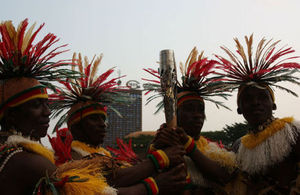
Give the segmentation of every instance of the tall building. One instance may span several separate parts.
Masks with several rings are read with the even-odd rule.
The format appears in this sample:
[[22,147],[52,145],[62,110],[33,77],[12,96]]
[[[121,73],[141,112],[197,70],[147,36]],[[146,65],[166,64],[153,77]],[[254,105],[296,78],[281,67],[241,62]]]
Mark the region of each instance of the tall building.
[[108,110],[108,126],[106,136],[104,140],[104,146],[112,146],[114,147],[116,143],[116,138],[123,138],[129,133],[142,130],[142,90],[130,89],[129,92],[129,96],[133,98],[133,100],[131,104],[123,105],[112,105],[113,107],[121,113],[122,117],[118,116],[115,112],[109,109]]

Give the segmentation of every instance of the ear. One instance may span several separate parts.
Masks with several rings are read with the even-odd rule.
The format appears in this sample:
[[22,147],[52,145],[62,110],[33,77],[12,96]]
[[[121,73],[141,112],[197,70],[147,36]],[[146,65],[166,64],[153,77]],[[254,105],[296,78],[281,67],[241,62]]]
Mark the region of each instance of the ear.
[[5,120],[6,124],[10,125],[15,124],[15,120],[19,117],[17,117],[17,112],[14,110],[10,108],[6,110],[4,114],[5,118]]
[[237,113],[240,114],[242,114],[242,112],[240,108],[238,106],[237,111]]
[[277,108],[276,104],[274,102],[273,105],[272,110],[276,110]]

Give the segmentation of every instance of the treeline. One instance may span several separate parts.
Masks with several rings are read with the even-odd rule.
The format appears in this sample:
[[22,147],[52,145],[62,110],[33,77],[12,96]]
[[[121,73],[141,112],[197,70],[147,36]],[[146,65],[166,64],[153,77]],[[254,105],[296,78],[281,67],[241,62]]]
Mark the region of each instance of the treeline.
[[[234,141],[246,134],[249,128],[247,124],[245,122],[243,123],[235,123],[231,125],[226,125],[222,130],[218,131],[201,132],[201,135],[213,141],[220,142],[228,148],[230,148]],[[145,154],[148,147],[150,143],[153,138],[153,136],[149,135],[141,135],[137,137],[127,138],[123,139],[127,142],[128,142],[130,138],[132,141],[132,146],[134,151],[141,156]]]
[[221,131],[217,131],[201,132],[201,135],[213,141],[221,141],[223,145],[228,146],[226,147],[231,147],[231,146],[234,142],[236,140],[246,134],[249,128],[247,124],[245,122],[243,123],[235,123],[231,125],[226,125]]

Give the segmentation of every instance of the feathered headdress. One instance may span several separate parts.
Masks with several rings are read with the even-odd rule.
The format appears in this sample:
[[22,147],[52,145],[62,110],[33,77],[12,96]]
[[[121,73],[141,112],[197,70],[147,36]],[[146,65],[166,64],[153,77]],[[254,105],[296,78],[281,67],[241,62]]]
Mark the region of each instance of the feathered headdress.
[[264,38],[259,42],[254,54],[252,49],[253,41],[253,34],[249,37],[245,36],[247,47],[245,50],[237,38],[234,39],[237,49],[236,54],[225,47],[221,47],[229,57],[229,60],[216,54],[216,56],[219,60],[220,67],[225,73],[220,73],[221,75],[226,76],[225,83],[230,85],[232,89],[239,88],[239,93],[243,87],[251,85],[259,87],[263,87],[269,90],[273,97],[273,91],[269,86],[277,87],[284,90],[297,97],[297,94],[291,90],[277,84],[276,82],[285,81],[300,85],[299,78],[292,75],[300,68],[300,64],[295,62],[291,62],[292,59],[299,58],[299,56],[286,57],[287,55],[296,52],[291,47],[287,48],[283,47],[276,51],[276,45],[281,41],[273,41],[272,39],[268,41]]
[[[163,98],[164,93],[162,90],[160,82],[160,77],[159,72],[151,68],[144,68],[143,70],[150,74],[150,75],[155,78],[151,79],[143,78],[141,79],[148,82],[143,85],[144,86],[144,90],[146,90],[145,96],[153,92],[154,94],[147,98],[146,101],[146,105],[147,105],[152,101],[157,98]],[[163,107],[164,106],[163,101],[160,101],[156,106],[157,109],[154,114],[157,114]]]
[[75,77],[74,71],[62,67],[71,65],[65,61],[50,62],[53,58],[64,51],[59,50],[67,45],[60,46],[48,51],[49,48],[60,40],[53,34],[49,33],[38,42],[34,44],[33,43],[37,35],[45,24],[40,25],[38,29],[34,31],[35,23],[26,31],[28,24],[28,19],[26,19],[20,23],[16,29],[13,25],[11,20],[0,23],[0,31],[1,35],[0,44],[0,78],[1,82],[0,91],[0,118],[2,118],[4,111],[9,107],[14,107],[19,105],[34,98],[48,98],[47,92],[45,87],[55,89],[55,86],[49,81],[54,81],[58,79],[62,79]]
[[[177,81],[177,106],[181,105],[183,101],[194,99],[202,101],[205,100],[215,103],[217,107],[220,106],[224,107],[228,109],[222,102],[215,100],[210,97],[214,96],[218,96],[222,97],[226,99],[229,94],[225,93],[222,83],[222,76],[211,76],[215,73],[214,69],[218,61],[210,60],[207,58],[203,57],[203,51],[199,54],[197,49],[195,46],[189,55],[185,64],[180,63],[180,69],[182,76],[182,82]],[[157,79],[142,79],[148,81],[146,89],[147,90],[146,95],[152,91],[156,91],[157,93],[147,99],[147,103],[151,102],[154,99],[163,95],[163,92],[160,87],[160,77],[158,72],[152,69],[143,69],[149,73]],[[157,105],[157,109],[156,113],[163,108],[163,102],[161,102]]]
[[114,67],[108,70],[102,74],[96,77],[96,73],[103,56],[101,55],[95,59],[95,56],[90,63],[87,57],[84,58],[84,63],[80,53],[78,56],[74,52],[73,58],[73,62],[78,64],[79,71],[83,74],[82,78],[69,80],[66,82],[63,81],[61,82],[64,86],[64,90],[57,90],[58,93],[50,95],[50,107],[53,111],[52,116],[54,118],[58,116],[66,109],[68,109],[68,114],[62,115],[57,123],[54,130],[58,128],[66,121],[67,121],[69,127],[73,124],[77,122],[81,119],[89,115],[94,114],[102,114],[106,119],[106,112],[107,106],[113,110],[118,113],[118,111],[113,108],[110,104],[117,103],[124,103],[128,101],[127,96],[123,93],[125,89],[121,90],[117,85],[117,81],[120,77],[115,78],[108,80],[108,78],[114,71]]

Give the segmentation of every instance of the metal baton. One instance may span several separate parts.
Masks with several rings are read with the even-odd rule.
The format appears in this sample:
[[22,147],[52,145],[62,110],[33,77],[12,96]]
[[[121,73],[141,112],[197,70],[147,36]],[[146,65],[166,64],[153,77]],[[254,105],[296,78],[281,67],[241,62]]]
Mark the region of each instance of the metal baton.
[[164,90],[164,106],[166,122],[168,127],[175,127],[177,126],[176,107],[176,81],[177,83],[176,68],[175,59],[173,50],[162,50],[160,53],[160,66],[159,71],[161,79],[161,87],[163,92]]

